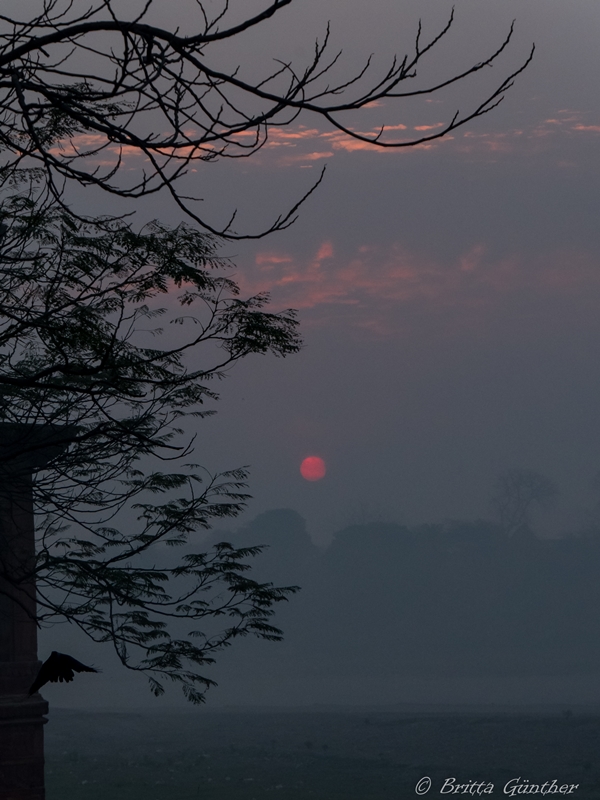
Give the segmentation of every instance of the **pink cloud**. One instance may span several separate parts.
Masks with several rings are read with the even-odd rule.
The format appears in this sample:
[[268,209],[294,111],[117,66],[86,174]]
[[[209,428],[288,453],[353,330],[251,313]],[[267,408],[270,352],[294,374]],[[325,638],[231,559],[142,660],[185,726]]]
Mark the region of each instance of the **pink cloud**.
[[316,259],[320,261],[327,258],[332,258],[334,254],[333,246],[331,242],[327,241],[322,244],[317,252]]
[[363,244],[353,253],[342,255],[330,240],[321,243],[314,257],[304,259],[281,253],[261,253],[256,258],[256,268],[243,266],[238,276],[244,292],[270,291],[276,307],[294,307],[301,310],[304,324],[319,325],[335,322],[383,336],[395,329],[406,311],[418,309],[420,314],[435,314],[447,310],[477,318],[502,302],[504,298],[518,297],[524,292],[563,298],[568,292],[578,297],[583,292],[587,300],[595,296],[600,300],[600,277],[595,258],[587,254],[570,251],[541,254],[532,262],[515,253],[492,261],[483,242],[475,243],[453,261],[445,263],[419,253],[409,251],[399,243],[386,246]]
[[362,151],[382,151],[382,149],[371,143],[359,140],[346,135],[340,135],[332,141],[334,149],[350,153]]
[[255,262],[258,266],[269,265],[275,265],[292,262],[292,258],[287,255],[282,255],[268,252],[270,253],[260,253],[256,255]]
[[[358,153],[400,154],[404,155],[419,151],[434,150],[442,146],[470,156],[478,153],[499,157],[517,152],[538,152],[542,148],[546,148],[559,137],[600,133],[600,125],[593,120],[588,123],[581,112],[563,109],[554,116],[526,129],[516,128],[509,130],[476,132],[472,130],[459,131],[454,134],[413,147],[383,148],[369,140],[380,136],[381,141],[410,143],[414,137],[441,129],[444,123],[414,126],[411,136],[402,136],[402,131],[410,132],[406,123],[398,123],[387,126],[383,132],[377,127],[356,132],[363,138],[358,140],[339,130],[324,130],[303,125],[271,128],[265,147],[251,161],[258,167],[269,162],[284,167],[310,169],[313,164],[342,154],[351,156]],[[90,165],[114,166],[119,152],[125,161],[125,168],[134,169],[139,167],[145,156],[134,148],[111,144],[96,157],[90,157]],[[73,156],[77,149],[85,152],[106,144],[106,140],[100,135],[83,134],[61,143],[52,150],[57,155]],[[180,156],[200,155],[211,150],[209,146],[196,150],[191,147],[177,151]],[[251,131],[242,131],[234,136],[239,142],[249,144],[256,135]],[[163,157],[171,156],[173,151],[165,150]]]
[[334,156],[334,151],[323,151],[321,152],[300,153],[291,155],[285,155],[280,163],[284,166],[299,162],[310,162]]
[[291,141],[296,142],[308,139],[310,140],[322,138],[323,132],[315,128],[307,128],[304,126],[299,126],[296,128],[282,128],[274,127],[269,130],[269,142],[274,142]]
[[460,258],[460,269],[464,272],[473,272],[481,265],[481,261],[485,251],[485,247],[481,244],[477,244],[472,247],[470,251]]

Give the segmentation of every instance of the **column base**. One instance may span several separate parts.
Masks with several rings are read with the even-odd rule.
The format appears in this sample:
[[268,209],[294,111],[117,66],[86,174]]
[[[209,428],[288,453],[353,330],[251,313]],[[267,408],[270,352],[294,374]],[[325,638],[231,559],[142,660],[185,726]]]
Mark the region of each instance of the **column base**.
[[[0,800],[44,800],[44,770],[43,725],[48,721],[44,715],[48,712],[48,703],[37,694],[30,698],[25,694],[0,694]],[[12,672],[17,667],[16,663],[9,664],[0,662],[0,675]],[[22,672],[28,672],[29,663],[25,662],[21,666],[26,668]]]

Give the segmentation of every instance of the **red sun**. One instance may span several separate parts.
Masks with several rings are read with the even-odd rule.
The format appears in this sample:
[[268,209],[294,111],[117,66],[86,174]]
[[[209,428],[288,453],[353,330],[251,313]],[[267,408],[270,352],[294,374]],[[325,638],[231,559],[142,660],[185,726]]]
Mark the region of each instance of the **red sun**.
[[303,478],[309,481],[317,481],[323,478],[326,473],[326,466],[324,461],[322,458],[315,456],[310,456],[303,460],[300,467],[300,471]]

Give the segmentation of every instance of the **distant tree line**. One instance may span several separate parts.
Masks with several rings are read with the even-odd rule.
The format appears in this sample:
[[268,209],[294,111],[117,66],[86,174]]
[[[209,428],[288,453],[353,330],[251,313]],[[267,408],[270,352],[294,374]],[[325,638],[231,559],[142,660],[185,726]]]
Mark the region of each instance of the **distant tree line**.
[[303,588],[295,602],[277,612],[289,634],[275,655],[264,651],[256,666],[273,657],[283,673],[376,674],[550,674],[597,670],[600,666],[600,532],[560,539],[538,539],[530,528],[522,527],[519,535],[509,535],[501,523],[484,520],[448,522],[410,527],[384,522],[350,526],[336,533],[331,545],[323,551],[313,545],[300,515],[286,509],[264,513],[244,528],[227,534],[235,546],[267,544],[263,569],[276,581],[300,584]]

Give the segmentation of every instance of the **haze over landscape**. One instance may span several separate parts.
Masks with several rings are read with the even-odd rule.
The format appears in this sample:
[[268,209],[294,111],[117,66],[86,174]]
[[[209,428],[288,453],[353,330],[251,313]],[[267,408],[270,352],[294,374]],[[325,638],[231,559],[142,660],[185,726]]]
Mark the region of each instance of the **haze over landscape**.
[[[600,290],[597,168],[600,157],[598,3],[586,0],[569,5],[562,0],[456,1],[456,22],[423,75],[441,77],[483,59],[500,44],[516,17],[515,37],[499,63],[438,100],[371,108],[349,121],[370,130],[384,121],[406,135],[439,127],[459,108],[473,107],[526,59],[535,41],[536,55],[499,107],[443,139],[412,149],[380,152],[320,127],[309,116],[276,132],[253,159],[204,165],[181,183],[202,194],[209,218],[221,221],[239,207],[238,228],[256,229],[298,198],[326,163],[326,177],[291,228],[264,240],[224,243],[244,292],[271,291],[274,308],[299,308],[305,346],[300,354],[281,360],[256,357],[239,364],[219,386],[218,414],[199,423],[195,457],[213,472],[249,464],[251,501],[243,518],[213,536],[274,545],[259,569],[265,579],[307,585],[277,617],[287,634],[284,645],[240,644],[218,660],[209,702],[273,704],[423,702],[600,702],[597,608],[593,569],[582,583],[580,566],[597,564],[593,535],[600,459],[599,391]],[[419,14],[429,35],[444,25],[453,4],[305,0],[290,8],[243,41],[229,59],[292,56],[301,62],[330,18],[334,48],[344,47],[344,67],[359,65],[372,51],[382,71],[392,53],[411,47]],[[40,650],[71,647],[106,670],[104,676],[70,687],[51,687],[47,694],[56,706],[151,704],[143,678],[114,680],[109,652],[73,640],[63,627],[41,632]],[[532,470],[554,480],[561,492],[552,508],[535,513],[527,542],[502,540],[489,502],[499,475],[514,468]],[[509,649],[478,639],[487,620],[471,611],[492,579],[502,588],[481,607],[498,614],[496,634],[512,629]],[[173,210],[152,197],[137,206],[138,217],[178,221]],[[320,480],[304,480],[299,467],[307,456],[322,457],[328,471]],[[385,563],[399,568],[387,584],[374,567]],[[527,638],[543,617],[549,623],[538,630],[547,648]],[[531,627],[514,632],[522,602]],[[173,2],[168,11],[185,22],[186,4]],[[583,616],[578,639],[574,634],[569,620]],[[587,534],[577,545],[552,540]],[[295,540],[303,557],[277,540]],[[532,575],[541,581],[532,600]],[[343,555],[353,541],[358,553]],[[552,628],[553,614],[565,616]]]

